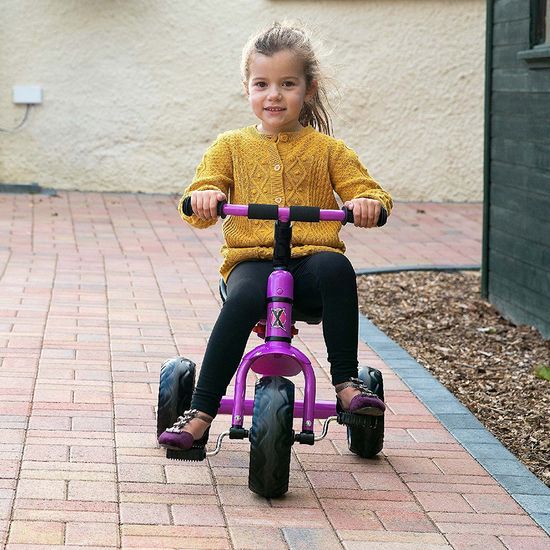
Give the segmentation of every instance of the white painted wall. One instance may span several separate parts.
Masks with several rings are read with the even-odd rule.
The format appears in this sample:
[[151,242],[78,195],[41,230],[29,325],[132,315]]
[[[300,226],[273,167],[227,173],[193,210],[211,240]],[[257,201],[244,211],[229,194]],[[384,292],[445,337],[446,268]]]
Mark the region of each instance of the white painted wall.
[[482,199],[484,42],[485,1],[481,0],[148,0],[2,0],[0,23],[0,128],[14,127],[23,117],[24,107],[11,104],[12,85],[39,84],[44,90],[44,104],[32,108],[26,125],[16,134],[0,133],[0,183],[38,183],[47,188],[113,191],[178,192],[188,183],[207,145],[222,131],[255,123],[239,83],[240,48],[251,33],[276,19],[295,17],[317,29],[331,54],[327,59],[342,98],[336,103],[335,134],[356,149],[373,175],[398,199],[470,201]]

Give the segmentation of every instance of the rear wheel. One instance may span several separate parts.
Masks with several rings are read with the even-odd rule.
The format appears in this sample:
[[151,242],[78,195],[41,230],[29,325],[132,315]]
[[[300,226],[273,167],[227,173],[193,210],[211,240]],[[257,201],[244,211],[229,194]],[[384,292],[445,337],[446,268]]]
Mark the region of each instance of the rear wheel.
[[[371,458],[381,451],[383,447],[384,431],[384,415],[380,416],[371,416],[365,417],[367,425],[359,427],[357,426],[348,426],[347,431],[348,443],[350,451],[364,458]],[[379,370],[369,367],[362,367],[359,372],[358,378],[372,391],[382,400],[384,400],[383,380],[382,374]]]
[[195,382],[195,363],[183,357],[176,357],[165,362],[162,366],[160,372],[160,379],[158,399],[157,424],[157,437],[168,428],[172,426],[178,417],[182,415],[184,411],[190,408],[191,398],[194,390]]
[[283,377],[273,376],[264,376],[256,384],[252,425],[249,434],[250,446],[249,487],[254,493],[267,498],[279,497],[288,491],[291,449],[294,439],[294,433],[292,428],[294,403],[294,384],[289,380]]

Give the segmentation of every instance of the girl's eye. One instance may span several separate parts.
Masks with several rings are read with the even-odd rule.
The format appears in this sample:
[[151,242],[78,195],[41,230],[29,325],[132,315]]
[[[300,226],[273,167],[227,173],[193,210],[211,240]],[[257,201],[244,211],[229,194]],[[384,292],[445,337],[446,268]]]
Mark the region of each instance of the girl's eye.
[[256,87],[263,88],[266,86],[266,83],[261,81],[259,81],[254,84]]
[[283,84],[285,87],[291,87],[295,85],[296,84],[292,81],[287,81],[283,82]]

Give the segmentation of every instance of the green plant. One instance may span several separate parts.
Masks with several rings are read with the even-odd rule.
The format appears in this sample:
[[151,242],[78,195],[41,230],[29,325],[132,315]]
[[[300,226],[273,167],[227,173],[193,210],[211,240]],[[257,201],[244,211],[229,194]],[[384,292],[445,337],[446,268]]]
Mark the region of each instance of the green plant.
[[540,364],[535,367],[535,375],[540,378],[550,381],[550,366],[544,364]]

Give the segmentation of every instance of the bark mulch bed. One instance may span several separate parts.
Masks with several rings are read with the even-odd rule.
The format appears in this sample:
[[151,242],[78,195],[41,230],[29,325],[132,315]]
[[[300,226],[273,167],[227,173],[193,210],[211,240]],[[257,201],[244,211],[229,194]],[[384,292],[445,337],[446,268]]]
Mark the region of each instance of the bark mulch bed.
[[544,340],[538,331],[528,326],[515,326],[506,320],[489,304],[480,297],[480,277],[478,272],[405,272],[358,277],[360,310],[382,330],[426,368],[444,385],[528,468],[545,483],[550,486],[550,382],[535,373],[550,367],[550,340]]

